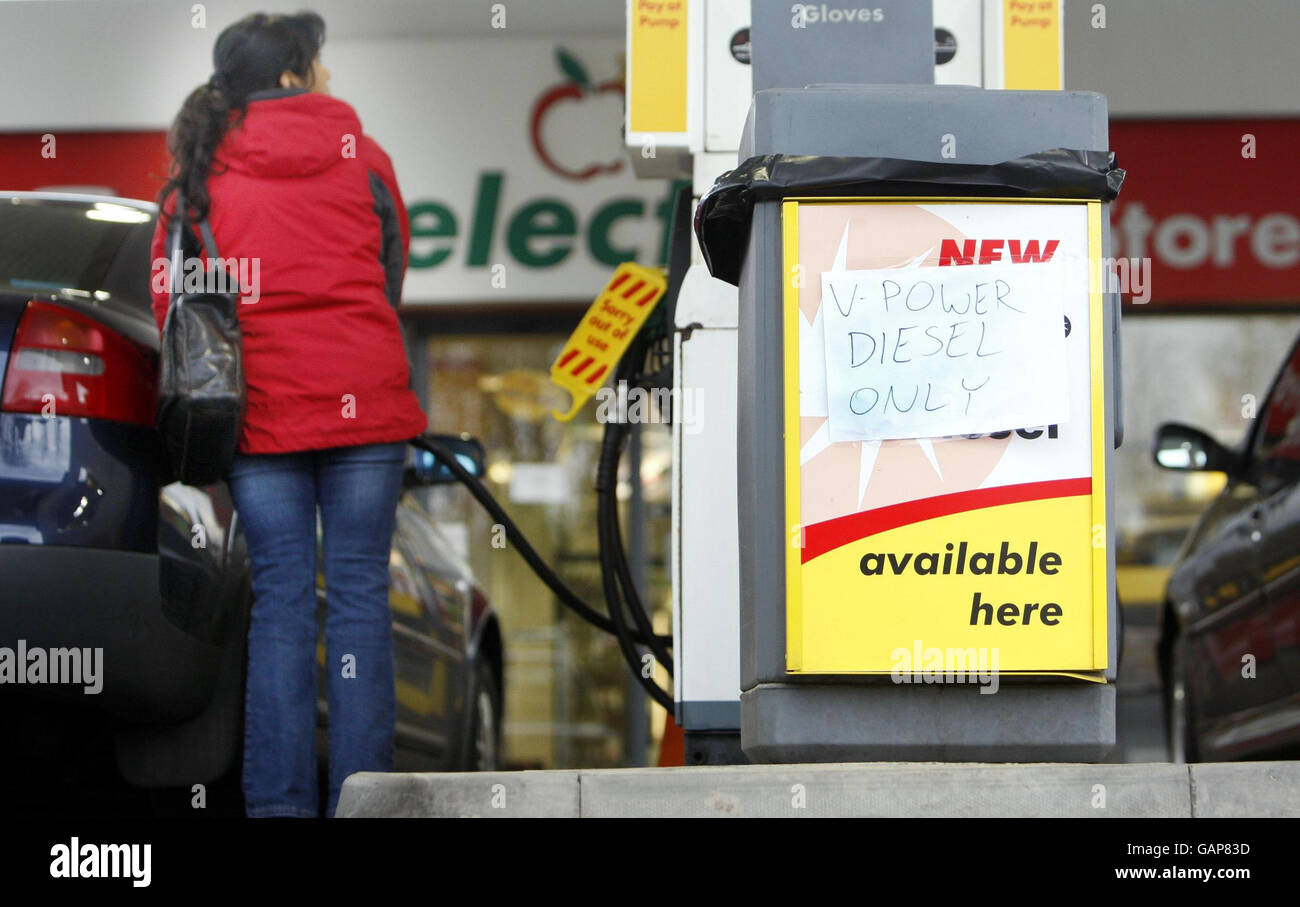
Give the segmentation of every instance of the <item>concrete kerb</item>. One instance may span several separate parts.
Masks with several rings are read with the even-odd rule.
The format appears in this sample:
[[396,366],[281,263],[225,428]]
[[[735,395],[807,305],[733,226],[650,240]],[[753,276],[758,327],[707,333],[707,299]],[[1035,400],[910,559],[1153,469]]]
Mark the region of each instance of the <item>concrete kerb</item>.
[[339,817],[936,817],[1185,817],[1300,816],[1300,762],[1258,762],[1191,765],[881,763],[783,765],[431,774],[359,773],[346,780],[338,808]]
[[1087,817],[1300,816],[1300,763],[1260,762],[1185,766],[1160,763],[1134,765],[893,763],[782,765],[435,774],[357,773],[345,782],[338,811],[340,817],[950,817]]
[[1193,814],[1198,817],[1217,818],[1246,816],[1275,818],[1300,816],[1300,762],[1241,762],[1237,763],[1211,763],[1191,765],[1189,769]]
[[345,779],[335,816],[343,818],[385,817],[416,818],[576,818],[580,816],[578,773],[573,771],[525,771],[519,772],[447,773],[356,773]]
[[875,763],[859,764],[778,765],[589,771],[581,772],[581,814],[585,817],[880,817],[1122,817],[1191,816],[1191,798],[1186,768],[1170,765],[1147,765]]

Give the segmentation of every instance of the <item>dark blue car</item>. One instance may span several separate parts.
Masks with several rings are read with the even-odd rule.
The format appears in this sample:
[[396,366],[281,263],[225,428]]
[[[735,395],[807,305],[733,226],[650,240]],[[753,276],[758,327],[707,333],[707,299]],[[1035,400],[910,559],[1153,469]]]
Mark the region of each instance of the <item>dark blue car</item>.
[[[120,773],[133,784],[153,788],[193,785],[227,776],[239,763],[246,627],[251,603],[249,562],[238,519],[224,483],[198,488],[171,481],[154,427],[158,338],[149,298],[149,247],[157,209],[147,202],[92,196],[0,191],[0,721],[22,712],[28,729],[43,726],[29,717],[92,713],[110,722]],[[397,673],[399,768],[494,768],[498,762],[503,681],[503,645],[498,621],[470,573],[418,504],[420,486],[447,480],[423,453],[409,465],[390,561]],[[483,449],[470,438],[439,437],[481,470]],[[327,721],[321,684],[321,725]]]

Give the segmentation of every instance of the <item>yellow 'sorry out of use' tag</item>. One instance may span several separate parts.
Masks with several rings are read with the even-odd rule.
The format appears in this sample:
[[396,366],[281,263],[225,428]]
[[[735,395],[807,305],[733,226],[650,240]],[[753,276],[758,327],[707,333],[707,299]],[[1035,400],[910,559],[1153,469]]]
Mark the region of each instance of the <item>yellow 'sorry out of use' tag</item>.
[[593,303],[551,367],[551,380],[571,394],[574,403],[566,414],[553,409],[553,415],[560,421],[569,422],[602,385],[609,372],[617,363],[642,325],[666,290],[668,280],[660,270],[626,262],[618,266],[608,283]]

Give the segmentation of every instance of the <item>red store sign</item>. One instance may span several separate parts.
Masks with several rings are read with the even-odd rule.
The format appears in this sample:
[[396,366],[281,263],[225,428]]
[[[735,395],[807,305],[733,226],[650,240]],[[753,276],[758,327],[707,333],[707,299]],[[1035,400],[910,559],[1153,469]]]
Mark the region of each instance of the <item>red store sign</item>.
[[1133,313],[1149,309],[1235,307],[1267,308],[1300,307],[1300,190],[1296,189],[1300,120],[1288,119],[1196,121],[1112,121],[1109,140],[1119,165],[1129,173],[1111,213],[1113,253],[1116,258],[1151,258],[1148,304],[1127,306]]

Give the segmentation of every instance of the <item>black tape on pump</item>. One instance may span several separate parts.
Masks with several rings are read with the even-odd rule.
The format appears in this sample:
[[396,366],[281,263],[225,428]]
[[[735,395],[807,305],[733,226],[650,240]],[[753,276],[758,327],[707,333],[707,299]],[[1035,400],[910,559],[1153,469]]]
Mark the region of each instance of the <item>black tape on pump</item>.
[[1115,166],[1115,152],[1051,149],[993,164],[971,164],[874,157],[847,157],[773,154],[756,156],[718,177],[698,204],[693,226],[707,267],[713,276],[737,286],[756,202],[792,196],[899,196],[1057,198],[1111,201],[1117,197],[1126,173]]

